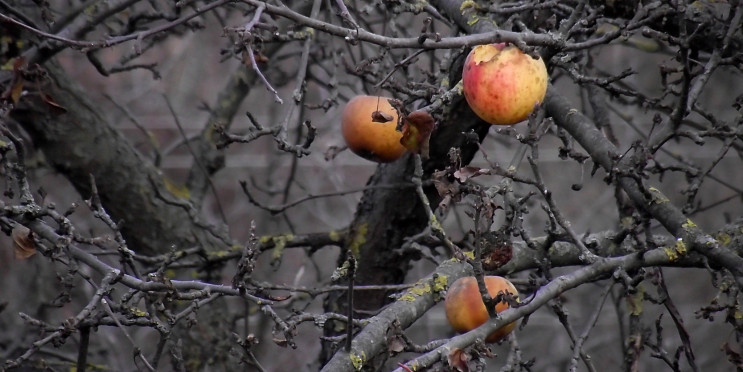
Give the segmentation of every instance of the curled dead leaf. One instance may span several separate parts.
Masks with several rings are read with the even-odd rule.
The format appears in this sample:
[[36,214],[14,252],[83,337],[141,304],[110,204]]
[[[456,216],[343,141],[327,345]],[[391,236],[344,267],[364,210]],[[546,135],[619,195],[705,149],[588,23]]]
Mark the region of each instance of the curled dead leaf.
[[67,112],[66,108],[60,105],[53,99],[51,95],[42,92],[41,96],[43,100],[47,105],[51,112],[57,115],[59,115],[63,114]]
[[33,234],[31,230],[22,225],[17,225],[12,230],[11,234],[13,241],[15,257],[17,259],[26,259],[36,254],[36,251],[33,239]]
[[273,342],[277,345],[281,347],[285,348],[289,346],[289,341],[283,338],[273,338]]
[[252,68],[253,60],[258,64],[264,64],[269,62],[269,58],[265,55],[258,51],[253,53],[253,58],[251,58],[248,50],[244,50],[241,57],[243,64],[247,67]]
[[448,178],[448,174],[444,169],[439,171],[435,171],[432,177],[433,182],[436,189],[440,196],[443,196],[447,194],[451,194],[456,191],[452,182]]
[[454,177],[458,179],[461,182],[466,182],[469,178],[473,178],[482,175],[487,175],[491,174],[491,169],[485,169],[474,166],[465,166],[454,172]]
[[390,325],[387,332],[387,349],[390,354],[395,355],[405,351],[407,343],[402,335],[403,330],[398,320],[394,320]]
[[463,350],[458,348],[454,348],[447,356],[448,363],[453,371],[464,372],[469,372],[468,362],[471,358],[470,355]]
[[498,246],[492,251],[486,254],[482,259],[482,265],[485,270],[495,270],[499,268],[507,263],[512,259],[513,253],[513,249],[511,245],[506,244]]
[[405,122],[403,126],[403,134],[400,143],[410,151],[419,154],[424,158],[428,158],[429,146],[430,137],[435,125],[434,118],[427,112],[418,110],[412,112],[405,118]]
[[372,121],[378,123],[385,123],[394,120],[394,118],[391,114],[381,111],[377,110],[377,111],[372,112]]
[[11,99],[13,103],[18,103],[22,94],[23,90],[24,83],[23,80],[19,79],[19,80],[15,82],[10,90],[10,99]]
[[451,203],[461,200],[462,195],[459,184],[450,181],[448,177],[448,172],[444,170],[434,172],[432,179],[434,185],[437,191],[442,198],[442,199],[438,207],[444,209],[448,208]]
[[269,297],[272,301],[276,301],[279,302],[289,300],[287,299],[291,298],[291,295],[269,295]]
[[387,347],[388,352],[392,355],[395,355],[405,351],[405,347],[406,345],[404,341],[400,336],[394,336],[388,338]]
[[255,53],[254,51],[254,56],[257,63],[265,63],[269,62],[269,58],[260,51],[256,51]]
[[733,349],[728,342],[725,342],[721,348],[725,353],[730,363],[736,366],[739,370],[743,368],[743,356],[738,352]]

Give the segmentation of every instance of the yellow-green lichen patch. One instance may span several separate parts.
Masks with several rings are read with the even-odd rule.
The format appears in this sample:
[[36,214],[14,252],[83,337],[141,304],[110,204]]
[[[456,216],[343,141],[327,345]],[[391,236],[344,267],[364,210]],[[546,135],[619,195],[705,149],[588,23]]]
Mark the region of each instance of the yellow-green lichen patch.
[[416,300],[417,297],[433,293],[442,293],[448,288],[448,276],[444,275],[439,275],[431,280],[420,280],[403,295],[398,300],[411,302]]
[[100,3],[94,3],[84,9],[82,13],[89,17],[91,17],[98,11]]
[[676,252],[673,248],[667,247],[663,249],[665,250],[664,251],[668,257],[671,262],[678,260],[678,256]]
[[458,253],[454,255],[449,260],[453,262],[467,262],[465,261],[474,259],[474,252],[470,251],[460,251],[461,253],[461,257]]
[[432,290],[437,293],[440,293],[444,291],[448,288],[448,276],[444,275],[437,275],[433,280],[433,286]]
[[417,0],[411,4],[411,10],[414,14],[418,14],[424,11],[425,10],[427,5],[429,5],[427,1],[423,0]]
[[349,248],[353,255],[358,258],[359,257],[361,248],[367,241],[366,237],[368,232],[368,223],[363,223],[358,225],[352,238],[349,244]]
[[363,367],[366,361],[366,357],[364,352],[363,352],[359,355],[352,352],[349,355],[349,357],[353,366],[356,371],[360,371]]
[[671,262],[677,261],[680,257],[685,256],[687,252],[687,248],[683,240],[679,238],[673,246],[664,248],[664,251],[668,257]]
[[689,229],[693,229],[697,227],[697,226],[692,220],[688,219],[687,219],[685,223],[683,224],[682,225],[683,228],[688,230]]
[[[218,121],[210,122],[204,133],[203,137],[208,143],[208,144],[216,146],[215,137],[216,139],[215,132],[217,126],[225,126]],[[222,102],[221,105],[223,107],[225,106],[226,102]],[[239,75],[243,70],[238,70],[237,74]]]
[[432,228],[439,231],[443,231],[443,228],[439,221],[435,215],[434,215],[430,217],[430,221]]
[[659,204],[668,203],[670,200],[658,189],[654,187],[650,187],[648,191],[652,194],[651,204]]
[[411,302],[415,300],[416,298],[421,296],[425,294],[431,293],[432,289],[430,283],[427,281],[419,281],[403,295],[400,298],[401,301],[406,301]]
[[620,226],[623,228],[628,229],[634,226],[635,222],[634,218],[630,216],[626,216],[628,217],[623,217],[620,221]]
[[614,242],[612,241],[611,240],[607,249],[607,252],[612,253],[613,253],[617,252],[617,248],[620,247]]
[[465,0],[460,6],[460,11],[463,16],[467,19],[467,23],[470,27],[480,21],[480,17],[476,14],[479,8],[476,2],[471,0]]
[[644,295],[644,287],[639,284],[636,288],[637,290],[634,295],[628,297],[628,303],[630,310],[630,314],[633,316],[637,316],[641,315],[643,311]]
[[717,241],[722,245],[726,246],[730,244],[732,241],[732,239],[730,235],[726,233],[718,233],[716,237]]
[[214,251],[209,253],[208,256],[213,259],[217,259],[226,257],[227,256],[229,252],[228,252],[224,250],[217,250],[219,251]]
[[415,300],[416,296],[408,292],[400,297],[399,300],[402,301],[408,302],[412,302]]
[[660,45],[654,40],[641,37],[631,37],[627,43],[635,47],[641,51],[649,53],[657,52],[660,48]]
[[679,239],[678,239],[675,245],[675,248],[679,255],[682,256],[686,255],[687,251],[687,248],[683,240]]
[[287,234],[273,237],[274,248],[272,251],[272,260],[279,260],[282,256],[287,243],[294,240],[294,234]]
[[464,11],[467,9],[471,8],[473,9],[477,9],[477,4],[475,1],[471,0],[466,0],[462,2],[460,6],[460,11]]
[[190,199],[190,192],[188,188],[184,186],[180,186],[176,184],[167,177],[163,177],[164,184],[166,189],[173,195],[183,199]]
[[350,259],[346,259],[341,266],[337,267],[331,275],[331,279],[332,281],[336,281],[340,280],[349,276],[350,263]]
[[441,87],[448,87],[450,85],[450,81],[448,77],[446,76],[444,76],[441,81],[440,84]]
[[341,234],[337,231],[335,230],[331,230],[328,234],[329,239],[334,242],[339,242],[342,238]]
[[[735,285],[735,280],[731,279],[731,277],[729,276],[725,276],[720,279],[720,280],[717,285],[718,290],[722,293],[725,293],[731,289],[733,287],[738,285],[736,283]],[[740,305],[735,305],[738,306]]]
[[129,318],[136,318],[147,317],[149,314],[145,311],[136,307],[130,306],[123,306],[122,308],[126,314],[125,315]]
[[417,296],[420,296],[431,292],[431,287],[429,283],[420,283],[409,290],[409,293],[411,293]]

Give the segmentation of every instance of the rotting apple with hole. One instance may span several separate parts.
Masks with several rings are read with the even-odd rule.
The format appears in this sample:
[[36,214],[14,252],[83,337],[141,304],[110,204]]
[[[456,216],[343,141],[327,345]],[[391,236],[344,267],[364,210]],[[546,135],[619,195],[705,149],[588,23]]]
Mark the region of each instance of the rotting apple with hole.
[[351,151],[366,159],[378,162],[391,162],[399,158],[405,153],[406,149],[400,142],[403,133],[396,130],[398,115],[395,109],[391,106],[387,97],[360,95],[350,100],[346,105],[342,113],[341,129],[345,141]]
[[470,107],[480,118],[489,123],[499,125],[511,125],[522,121],[528,117],[536,105],[541,103],[545,96],[548,83],[548,73],[544,62],[541,58],[535,59],[514,46],[503,43],[495,44],[478,45],[471,50],[465,61],[462,77],[464,95]]
[[[483,324],[489,319],[489,315],[481,296],[475,276],[458,278],[449,288],[444,301],[447,320],[455,331],[462,333],[472,330]],[[500,292],[512,294],[518,300],[518,292],[512,283],[505,278],[498,276],[484,276],[484,281],[490,296],[495,299]],[[512,322],[500,328],[486,337],[485,342],[492,343],[502,340],[515,328],[516,323]],[[498,314],[510,307],[504,299],[495,305],[495,309]]]

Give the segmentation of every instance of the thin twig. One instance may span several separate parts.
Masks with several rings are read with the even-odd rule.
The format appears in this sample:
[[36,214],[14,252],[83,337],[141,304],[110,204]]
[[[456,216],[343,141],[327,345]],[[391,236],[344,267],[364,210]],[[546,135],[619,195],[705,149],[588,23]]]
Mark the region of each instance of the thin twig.
[[589,335],[590,331],[594,328],[602,312],[603,307],[607,298],[608,298],[614,283],[612,282],[607,284],[601,296],[601,300],[587,323],[584,331],[578,338],[574,340],[573,349],[573,354],[568,368],[570,372],[575,372],[577,368],[577,361],[581,357],[589,370],[595,371],[595,367],[591,364],[591,359],[584,354],[582,348]]
[[217,189],[212,180],[210,175],[205,166],[201,163],[200,158],[192,147],[184,130],[181,124],[177,114],[171,103],[169,98],[164,94],[163,97],[179,132],[183,139],[186,147],[191,154],[197,167],[203,172],[204,176],[209,184],[211,190],[219,213],[223,223],[227,224],[227,218],[221,203],[220,198],[217,192]]
[[0,20],[16,25],[45,38],[55,40],[63,43],[72,47],[76,47],[86,51],[101,48],[105,48],[125,42],[135,40],[138,45],[144,39],[165,31],[169,30],[190,20],[195,17],[233,1],[234,0],[217,0],[219,1],[205,5],[201,8],[197,8],[192,14],[187,15],[175,20],[148,30],[126,35],[111,37],[105,40],[93,41],[80,41],[45,32],[0,13]]
[[277,206],[266,206],[259,202],[251,193],[245,180],[241,180],[240,183],[241,187],[251,203],[273,214],[278,214],[307,201],[320,198],[339,196],[366,191],[372,189],[393,189],[413,187],[416,184],[380,185],[367,186],[359,188],[332,192],[314,194],[310,193],[296,200]]

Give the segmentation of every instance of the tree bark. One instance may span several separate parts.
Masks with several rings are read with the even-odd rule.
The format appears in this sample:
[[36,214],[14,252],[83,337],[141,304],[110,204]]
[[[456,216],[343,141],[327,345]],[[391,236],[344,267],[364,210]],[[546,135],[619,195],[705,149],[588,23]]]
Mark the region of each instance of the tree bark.
[[[373,186],[407,183],[411,187],[395,188],[371,188],[364,193],[356,211],[354,219],[348,228],[349,234],[344,246],[346,252],[338,259],[341,266],[350,252],[358,261],[354,282],[360,285],[398,284],[403,282],[412,260],[419,259],[420,255],[399,250],[406,238],[421,232],[428,224],[428,217],[411,181],[414,171],[414,155],[408,154],[393,163],[381,164],[366,185]],[[430,139],[430,158],[423,163],[424,179],[429,178],[432,173],[449,165],[449,150],[454,147],[460,150],[463,164],[468,164],[480,147],[469,139],[473,132],[481,143],[491,126],[477,117],[461,96],[452,103],[447,117],[438,123]],[[355,317],[368,317],[392,300],[387,291],[367,291],[354,294]],[[347,313],[347,293],[334,293],[329,296],[325,303],[325,311]],[[453,83],[460,80],[464,54],[454,62],[449,78]],[[441,199],[432,185],[424,188],[432,208],[436,208]],[[326,327],[326,335],[336,335],[345,331],[345,325],[329,321]],[[325,343],[321,357],[323,363],[334,353],[333,346]]]
[[35,145],[42,150],[48,163],[55,169],[66,176],[84,198],[91,197],[91,176],[93,176],[102,203],[116,223],[120,223],[120,229],[130,249],[143,254],[163,253],[175,248],[180,249],[197,245],[210,249],[230,247],[232,243],[225,232],[201,220],[196,210],[186,199],[173,195],[174,185],[115,128],[108,122],[98,108],[89,100],[81,87],[69,79],[64,71],[57,63],[50,61],[45,66],[52,83],[41,89],[66,110],[64,114],[53,113],[39,94],[33,94],[25,97],[11,115],[31,136]]

